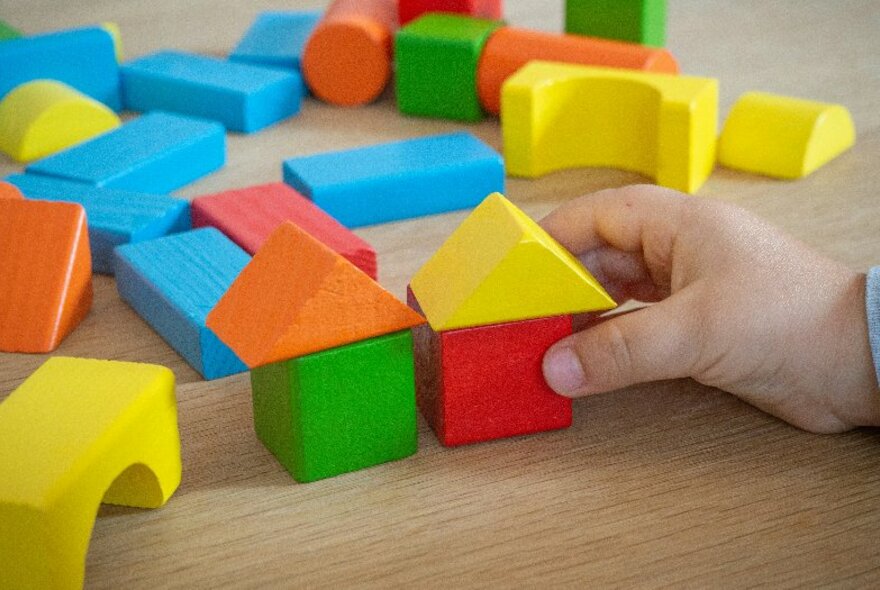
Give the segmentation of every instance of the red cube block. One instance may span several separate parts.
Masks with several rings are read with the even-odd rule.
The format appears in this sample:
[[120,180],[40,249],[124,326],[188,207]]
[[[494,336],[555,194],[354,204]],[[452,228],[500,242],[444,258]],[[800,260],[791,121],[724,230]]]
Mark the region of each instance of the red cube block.
[[501,19],[503,11],[503,0],[398,0],[399,21],[402,26],[427,12],[437,12],[456,13],[476,17],[491,19]]

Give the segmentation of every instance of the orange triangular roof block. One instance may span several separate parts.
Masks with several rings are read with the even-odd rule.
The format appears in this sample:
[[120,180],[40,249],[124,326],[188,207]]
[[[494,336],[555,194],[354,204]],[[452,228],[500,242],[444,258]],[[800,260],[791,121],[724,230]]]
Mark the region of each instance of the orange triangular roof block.
[[290,222],[286,222],[277,228],[208,316],[207,325],[251,368],[289,359],[409,328],[425,322],[424,318],[405,305],[351,263]]
[[22,199],[24,198],[21,192],[13,185],[9,183],[4,182],[0,182],[0,199],[5,198],[18,199]]

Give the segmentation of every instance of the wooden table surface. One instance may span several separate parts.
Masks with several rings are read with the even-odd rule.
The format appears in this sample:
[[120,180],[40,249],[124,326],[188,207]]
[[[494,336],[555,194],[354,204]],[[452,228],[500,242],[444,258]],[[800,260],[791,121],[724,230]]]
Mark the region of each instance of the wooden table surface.
[[[184,473],[182,485],[166,507],[154,512],[103,506],[96,524],[87,561],[87,588],[224,587],[581,585],[714,587],[824,585],[863,587],[880,585],[880,434],[876,429],[822,437],[798,431],[720,392],[686,381],[647,385],[575,402],[574,426],[566,431],[444,450],[420,418],[420,453],[410,459],[307,485],[296,484],[254,437],[247,376],[204,383],[118,296],[111,278],[97,276],[94,310],[55,354],[159,363],[171,367],[177,376]],[[738,95],[755,88],[845,104],[855,117],[859,137],[856,148],[807,179],[787,183],[718,168],[697,198],[729,200],[755,212],[830,255],[862,271],[880,260],[880,5],[874,0],[669,0],[668,44],[687,73],[720,78],[723,118]],[[128,57],[168,47],[219,55],[228,52],[260,9],[319,8],[324,2],[207,0],[0,0],[0,16],[29,33],[108,20],[120,23]],[[227,167],[180,192],[185,197],[279,179],[282,158],[460,129],[462,124],[400,117],[390,94],[374,106],[346,111],[308,101],[300,116],[253,136],[230,136]],[[402,298],[407,280],[466,215],[455,213],[359,230],[379,252],[381,283]],[[584,192],[645,180],[637,175],[613,170],[593,169],[559,173],[537,181],[510,180],[508,196],[536,218]],[[510,23],[555,31],[561,27],[562,1],[508,0]],[[0,354],[0,400],[44,361],[45,356]],[[498,121],[465,127],[500,150]],[[0,174],[20,170],[3,158]]]

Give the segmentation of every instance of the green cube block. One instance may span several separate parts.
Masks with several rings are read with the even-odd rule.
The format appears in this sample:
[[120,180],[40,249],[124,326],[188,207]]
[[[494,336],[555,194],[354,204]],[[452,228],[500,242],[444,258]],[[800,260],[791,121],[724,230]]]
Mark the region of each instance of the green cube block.
[[409,329],[254,369],[251,374],[255,429],[259,438],[297,481],[305,483],[407,457],[417,452],[417,434],[412,337]]
[[626,41],[663,48],[665,44],[666,12],[666,0],[566,0],[566,32],[583,35]]
[[399,109],[403,114],[466,121],[480,121],[483,114],[478,98],[476,80],[477,66],[484,46],[492,32],[502,26],[503,22],[450,14],[429,13],[405,26],[397,33],[395,46],[397,99]]
[[4,41],[19,38],[23,35],[21,32],[2,20],[0,20],[0,41]]

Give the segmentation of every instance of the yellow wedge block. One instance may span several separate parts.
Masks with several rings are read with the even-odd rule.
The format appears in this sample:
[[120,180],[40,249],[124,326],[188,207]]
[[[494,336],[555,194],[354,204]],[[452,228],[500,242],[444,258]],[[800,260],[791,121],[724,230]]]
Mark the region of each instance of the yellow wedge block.
[[584,266],[530,218],[502,195],[495,193],[484,200],[413,277],[410,286],[434,331],[440,331],[573,313],[611,309],[617,305]]
[[856,137],[855,128],[849,111],[842,106],[759,92],[750,92],[741,96],[731,111],[721,136],[719,150],[719,162],[726,167],[784,179],[794,179],[807,176],[854,145]]
[[110,109],[101,103],[60,82],[49,80],[36,80],[18,86],[0,101],[0,150],[19,162],[29,162],[55,153],[117,127],[121,124],[119,117]]
[[81,588],[90,536],[100,502],[136,507],[153,508],[163,505],[177,488],[182,474],[173,373],[164,367],[133,363],[56,357],[47,361],[0,405],[0,588],[35,589]]
[[503,85],[501,116],[507,172],[514,176],[534,178],[559,170],[586,167],[612,167],[640,173],[656,180],[657,184],[693,194],[703,185],[714,167],[717,137],[718,83],[713,79],[543,62],[530,62]]

